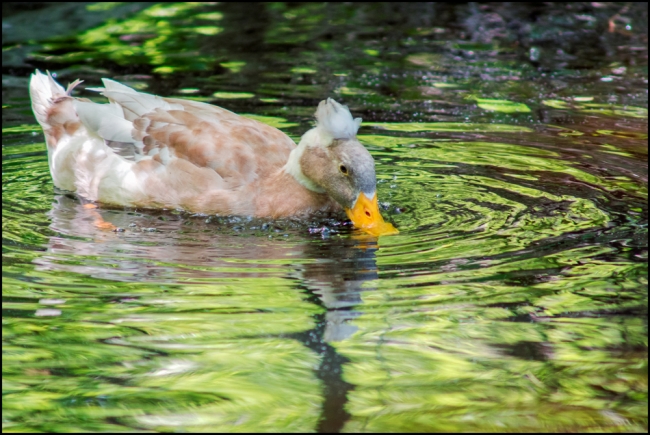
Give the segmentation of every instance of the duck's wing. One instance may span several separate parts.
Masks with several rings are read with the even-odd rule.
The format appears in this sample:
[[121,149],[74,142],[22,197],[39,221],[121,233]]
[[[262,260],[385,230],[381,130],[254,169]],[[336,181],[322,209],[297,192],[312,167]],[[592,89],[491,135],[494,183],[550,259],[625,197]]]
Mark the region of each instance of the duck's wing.
[[272,127],[213,105],[180,99],[164,98],[136,91],[112,80],[103,79],[105,88],[97,90],[110,99],[110,105],[100,105],[92,103],[76,102],[75,107],[82,121],[109,143],[133,143],[135,162],[150,159],[167,166],[176,158],[200,168],[208,168],[214,171],[232,188],[246,184],[276,171],[284,165],[295,144],[287,135]]

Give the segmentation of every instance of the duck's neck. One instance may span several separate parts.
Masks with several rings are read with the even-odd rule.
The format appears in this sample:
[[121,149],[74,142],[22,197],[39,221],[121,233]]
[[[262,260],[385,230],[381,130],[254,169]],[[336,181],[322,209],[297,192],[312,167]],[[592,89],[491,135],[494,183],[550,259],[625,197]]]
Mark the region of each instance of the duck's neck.
[[314,128],[303,135],[302,139],[297,147],[291,151],[289,158],[286,164],[283,168],[283,172],[290,175],[299,183],[307,189],[314,192],[323,193],[326,191],[304,175],[301,165],[302,157],[310,141],[311,137],[317,134],[316,129]]

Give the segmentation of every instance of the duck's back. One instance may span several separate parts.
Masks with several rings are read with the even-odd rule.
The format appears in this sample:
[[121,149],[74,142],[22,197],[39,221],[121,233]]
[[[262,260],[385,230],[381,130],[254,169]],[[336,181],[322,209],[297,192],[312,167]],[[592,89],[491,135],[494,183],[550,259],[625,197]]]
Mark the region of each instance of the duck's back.
[[252,190],[283,167],[295,145],[289,137],[275,128],[208,104],[141,93],[111,80],[103,79],[105,88],[98,90],[109,99],[110,104],[97,104],[84,99],[70,98],[72,86],[66,91],[51,78],[37,71],[29,84],[33,110],[46,135],[51,172],[56,186],[63,189],[75,191],[87,199],[118,205],[177,208],[209,213],[256,214],[248,200]]

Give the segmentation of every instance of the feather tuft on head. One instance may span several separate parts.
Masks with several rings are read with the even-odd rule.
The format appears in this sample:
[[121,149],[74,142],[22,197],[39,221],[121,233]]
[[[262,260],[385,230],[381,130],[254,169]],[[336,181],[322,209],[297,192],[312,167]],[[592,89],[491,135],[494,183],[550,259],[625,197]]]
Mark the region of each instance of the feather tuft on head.
[[350,139],[355,137],[362,120],[361,118],[357,118],[353,119],[348,107],[340,104],[331,98],[320,102],[316,112],[317,124],[318,129],[335,139]]

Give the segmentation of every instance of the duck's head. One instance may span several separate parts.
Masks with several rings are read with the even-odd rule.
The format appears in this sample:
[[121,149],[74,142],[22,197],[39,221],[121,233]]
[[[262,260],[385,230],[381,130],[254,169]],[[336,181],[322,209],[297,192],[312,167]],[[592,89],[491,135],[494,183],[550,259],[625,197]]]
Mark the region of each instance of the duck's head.
[[304,134],[297,148],[291,154],[285,170],[291,174],[302,184],[310,190],[327,194],[342,206],[355,226],[373,235],[397,234],[398,230],[391,224],[384,221],[379,211],[376,189],[376,180],[374,160],[370,154],[356,138],[356,134],[361,122],[361,118],[353,119],[348,108],[329,98],[320,102],[316,113],[317,123],[316,127]]

